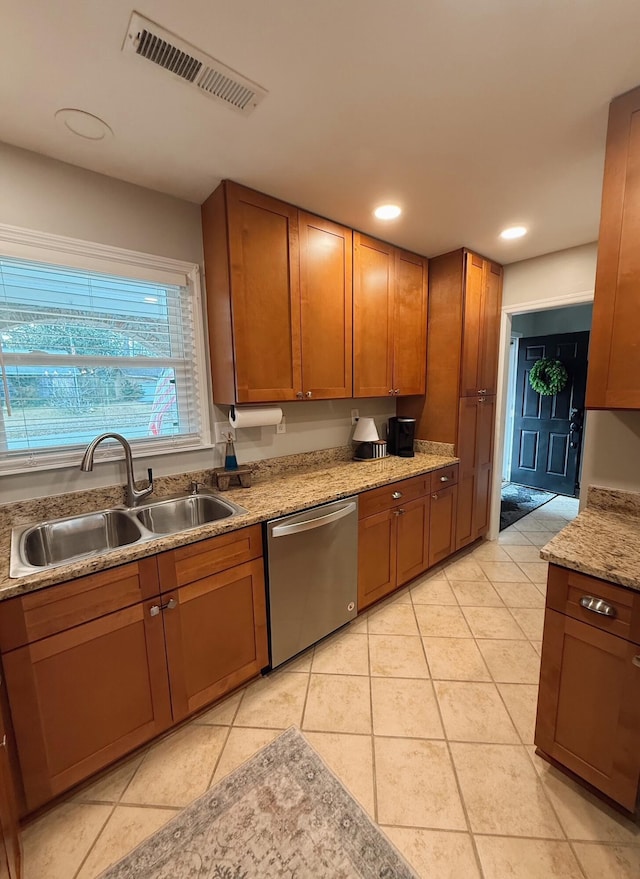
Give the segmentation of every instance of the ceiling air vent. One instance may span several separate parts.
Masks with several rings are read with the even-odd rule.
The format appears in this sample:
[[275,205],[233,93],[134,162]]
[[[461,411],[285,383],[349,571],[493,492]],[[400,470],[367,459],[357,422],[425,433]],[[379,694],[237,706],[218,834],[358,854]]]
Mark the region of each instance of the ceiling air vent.
[[135,54],[164,68],[198,89],[202,93],[245,115],[249,115],[268,93],[265,89],[183,40],[179,38],[137,13],[133,11],[123,46],[123,51]]

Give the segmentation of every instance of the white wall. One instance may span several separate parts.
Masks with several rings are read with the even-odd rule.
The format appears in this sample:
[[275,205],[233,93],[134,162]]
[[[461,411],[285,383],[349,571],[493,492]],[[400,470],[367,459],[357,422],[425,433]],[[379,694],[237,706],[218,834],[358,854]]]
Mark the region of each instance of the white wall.
[[[581,480],[582,486],[595,485],[640,492],[640,412],[591,411],[587,413]],[[581,507],[586,500],[586,491],[582,491]]]
[[[200,209],[198,205],[92,172],[5,144],[0,143],[0,223],[82,239],[202,264]],[[395,403],[385,400],[308,401],[284,405],[288,433],[276,436],[274,427],[238,432],[236,449],[240,462],[343,445],[348,442],[352,431],[350,415],[351,408],[359,408],[362,415],[372,415],[380,425],[395,412]],[[80,473],[76,467],[0,477],[0,503],[124,482],[124,471],[120,461],[97,463],[93,473]],[[143,477],[151,465],[158,476],[222,465],[222,446],[197,452],[186,452],[136,459],[136,473]],[[228,412],[213,407],[213,421],[225,421]]]
[[503,307],[510,307],[563,296],[571,296],[588,291],[593,291],[594,285],[597,251],[596,242],[548,254],[539,257],[510,264],[505,267],[503,291]]

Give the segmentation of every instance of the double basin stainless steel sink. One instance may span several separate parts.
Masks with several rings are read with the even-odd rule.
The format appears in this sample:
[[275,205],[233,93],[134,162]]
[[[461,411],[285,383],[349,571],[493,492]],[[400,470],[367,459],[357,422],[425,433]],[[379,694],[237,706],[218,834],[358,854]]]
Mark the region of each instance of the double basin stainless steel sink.
[[163,499],[128,509],[114,508],[14,528],[12,534],[10,577],[19,577],[71,562],[104,554],[115,549],[151,540],[159,536],[178,533],[212,522],[246,513],[245,509],[214,494],[196,493]]

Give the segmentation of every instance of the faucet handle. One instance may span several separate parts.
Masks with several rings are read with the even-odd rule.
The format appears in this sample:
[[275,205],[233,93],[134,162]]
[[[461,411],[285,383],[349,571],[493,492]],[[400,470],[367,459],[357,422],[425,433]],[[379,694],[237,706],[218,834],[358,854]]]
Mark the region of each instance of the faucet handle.
[[149,467],[147,471],[148,475],[148,482],[150,487],[153,488],[153,471],[151,467]]
[[203,482],[192,480],[190,483],[189,490],[190,494],[194,495],[197,494],[200,488],[206,488],[206,484]]

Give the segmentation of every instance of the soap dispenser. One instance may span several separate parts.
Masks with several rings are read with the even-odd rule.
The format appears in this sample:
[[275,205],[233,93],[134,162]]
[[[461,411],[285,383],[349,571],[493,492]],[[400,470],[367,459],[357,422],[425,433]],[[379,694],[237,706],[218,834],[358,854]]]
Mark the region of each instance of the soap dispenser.
[[228,471],[234,471],[238,469],[238,465],[233,442],[233,437],[230,432],[226,437],[225,462],[224,468]]

